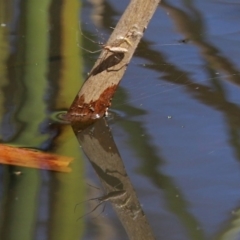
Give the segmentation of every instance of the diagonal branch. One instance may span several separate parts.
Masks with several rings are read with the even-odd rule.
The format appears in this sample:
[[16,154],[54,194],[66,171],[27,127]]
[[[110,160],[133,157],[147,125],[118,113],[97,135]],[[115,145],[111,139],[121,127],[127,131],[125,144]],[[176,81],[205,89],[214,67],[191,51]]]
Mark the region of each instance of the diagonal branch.
[[97,60],[88,77],[73,102],[67,114],[67,120],[74,122],[80,122],[88,124],[95,121],[97,119],[103,117],[108,108],[111,104],[111,100],[124,73],[142,36],[160,1],[161,0],[132,0],[128,6],[109,39],[102,52],[99,59]]

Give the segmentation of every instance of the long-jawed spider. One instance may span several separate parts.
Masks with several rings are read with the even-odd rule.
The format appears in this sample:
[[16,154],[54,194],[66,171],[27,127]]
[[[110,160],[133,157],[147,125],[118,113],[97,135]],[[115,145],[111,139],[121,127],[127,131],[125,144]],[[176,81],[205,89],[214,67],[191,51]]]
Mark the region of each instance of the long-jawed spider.
[[[77,204],[76,205],[74,209],[74,213],[75,212],[78,205],[82,203],[94,200],[98,200],[99,202],[91,211],[78,218],[77,221],[78,221],[82,218],[90,214],[94,211],[103,203],[106,203],[104,202],[111,200],[109,201],[116,199],[125,195],[126,193],[126,191],[124,190],[119,190],[117,191],[113,191],[109,193],[106,195],[99,197],[89,199],[85,201],[81,202]],[[104,212],[105,206],[105,204],[102,210],[98,216],[103,212]]]
[[93,43],[100,45],[103,48],[95,51],[91,51],[80,46],[78,47],[80,47],[84,50],[90,53],[96,53],[102,51],[102,49],[109,51],[107,52],[116,53],[127,53],[128,51],[128,49],[123,47],[117,46],[124,42],[126,42],[129,46],[133,46],[132,45],[128,38],[124,37],[121,36],[117,38],[116,44],[110,45],[105,45],[101,43],[99,43],[95,41],[84,35],[82,31],[81,30],[81,35],[85,38]]

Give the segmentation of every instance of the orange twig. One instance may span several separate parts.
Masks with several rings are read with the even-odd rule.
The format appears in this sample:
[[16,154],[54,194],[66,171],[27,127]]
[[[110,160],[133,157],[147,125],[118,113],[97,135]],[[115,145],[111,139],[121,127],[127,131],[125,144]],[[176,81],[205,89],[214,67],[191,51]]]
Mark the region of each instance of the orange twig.
[[50,170],[64,172],[69,172],[72,170],[68,167],[69,163],[73,160],[73,158],[64,156],[58,156],[60,155],[46,153],[39,151],[34,150],[25,148],[14,147],[0,144],[0,163],[4,164],[21,166],[26,167]]

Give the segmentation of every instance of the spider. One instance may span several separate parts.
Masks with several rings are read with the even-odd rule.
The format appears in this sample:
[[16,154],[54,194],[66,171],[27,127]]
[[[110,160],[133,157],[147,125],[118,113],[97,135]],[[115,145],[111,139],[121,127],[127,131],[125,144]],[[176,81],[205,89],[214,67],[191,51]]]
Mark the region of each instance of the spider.
[[[106,195],[99,197],[89,199],[85,201],[81,202],[77,204],[76,205],[74,209],[74,213],[75,212],[78,205],[85,202],[94,200],[98,200],[99,202],[91,211],[78,218],[77,221],[78,221],[82,218],[90,214],[94,211],[103,203],[109,200],[111,200],[116,199],[125,195],[126,193],[126,191],[124,190],[119,190],[117,191],[113,191],[109,193]],[[100,214],[104,211],[105,207],[105,204],[104,206]]]
[[[107,50],[108,51],[112,53],[127,53],[129,49],[117,46],[105,45],[101,43],[98,43],[96,42],[84,35],[82,31],[81,30],[81,35],[85,38],[92,42],[103,46],[101,47],[103,48],[95,51],[92,51],[88,50],[80,46],[82,49],[90,53],[94,53],[92,54],[102,51],[102,49]],[[128,38],[120,36],[117,40],[118,40],[119,46],[122,42],[126,42],[129,46],[132,46],[131,42],[128,39]]]

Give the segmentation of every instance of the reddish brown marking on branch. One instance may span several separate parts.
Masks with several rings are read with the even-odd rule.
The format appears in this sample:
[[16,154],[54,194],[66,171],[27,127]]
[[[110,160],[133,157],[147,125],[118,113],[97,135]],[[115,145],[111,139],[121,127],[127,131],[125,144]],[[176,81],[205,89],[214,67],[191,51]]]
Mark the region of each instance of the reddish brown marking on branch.
[[103,117],[108,108],[111,104],[111,100],[116,90],[117,86],[118,85],[114,85],[110,87],[109,87],[103,91],[103,92],[96,101],[92,101],[88,103],[85,102],[85,99],[84,94],[79,97],[77,96],[74,101],[74,103],[67,114],[67,120],[74,122],[74,121],[87,122],[92,122],[97,119]]
[[83,85],[71,106],[67,114],[67,120],[71,121],[75,125],[87,125],[104,115],[111,103],[111,99],[124,74],[128,64],[129,63],[138,44],[150,20],[160,1],[161,0],[131,0],[129,5],[115,28],[100,56],[90,72],[86,82]]

